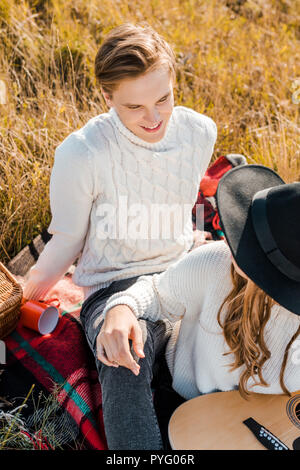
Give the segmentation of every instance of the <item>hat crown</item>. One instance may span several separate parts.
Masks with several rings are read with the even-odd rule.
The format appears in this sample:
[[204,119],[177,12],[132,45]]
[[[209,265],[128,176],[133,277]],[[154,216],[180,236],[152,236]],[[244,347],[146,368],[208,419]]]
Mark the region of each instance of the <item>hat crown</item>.
[[292,183],[290,184],[280,185],[269,190],[266,200],[266,210],[267,220],[273,237],[279,250],[288,260],[300,269],[300,187],[300,183]]
[[279,175],[269,168],[259,165],[244,165],[228,171],[222,178],[219,184],[217,194],[217,202],[221,225],[233,257],[239,267],[255,284],[280,305],[300,316],[300,220],[299,216],[300,202],[300,183],[286,184]]

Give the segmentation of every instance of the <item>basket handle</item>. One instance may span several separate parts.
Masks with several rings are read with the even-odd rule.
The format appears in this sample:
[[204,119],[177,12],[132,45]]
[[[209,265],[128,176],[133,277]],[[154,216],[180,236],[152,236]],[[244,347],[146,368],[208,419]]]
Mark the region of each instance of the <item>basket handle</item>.
[[19,283],[5,266],[1,261],[0,263],[0,267],[1,269],[14,284],[16,284],[22,288],[21,284]]

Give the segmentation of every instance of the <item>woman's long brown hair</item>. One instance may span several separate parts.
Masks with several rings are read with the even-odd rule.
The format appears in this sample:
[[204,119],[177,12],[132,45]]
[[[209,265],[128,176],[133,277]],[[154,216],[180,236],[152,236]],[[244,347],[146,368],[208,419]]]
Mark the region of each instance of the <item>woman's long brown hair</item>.
[[[245,279],[237,273],[232,263],[231,270],[231,275],[233,284],[233,288],[220,307],[218,314],[218,323],[223,329],[224,336],[230,350],[226,355],[233,353],[235,358],[230,370],[234,370],[245,364],[245,369],[241,375],[239,383],[239,391],[245,399],[252,392],[247,389],[248,378],[252,377],[257,385],[263,385],[268,386],[262,375],[262,369],[265,362],[270,358],[271,354],[266,345],[264,338],[264,330],[271,314],[271,309],[275,301],[249,279]],[[284,373],[290,347],[293,342],[300,333],[300,326],[287,345],[285,351],[280,373],[280,384],[284,393],[291,395],[284,383]],[[226,305],[226,313],[221,323],[221,312]],[[257,383],[257,376],[259,380]]]

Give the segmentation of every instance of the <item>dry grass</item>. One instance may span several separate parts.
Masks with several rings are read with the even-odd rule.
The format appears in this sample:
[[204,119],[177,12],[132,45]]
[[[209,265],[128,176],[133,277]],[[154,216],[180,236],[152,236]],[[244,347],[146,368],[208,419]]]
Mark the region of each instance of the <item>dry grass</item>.
[[[83,445],[79,442],[75,442],[78,437],[78,429],[74,422],[67,412],[62,408],[57,398],[60,391],[63,385],[54,384],[52,392],[46,397],[41,391],[38,396],[37,400],[33,398],[32,393],[35,386],[33,385],[24,399],[21,405],[12,408],[13,404],[0,397],[0,450],[12,450],[16,449],[31,450],[43,450],[45,447],[52,450],[60,450],[64,448],[79,450]],[[27,406],[28,399],[32,400],[31,407],[33,413],[25,419],[24,410]],[[5,405],[5,411],[1,409]]]
[[173,45],[178,60],[177,85],[175,92],[176,104],[191,107],[210,116],[216,121],[219,133],[214,157],[230,152],[245,153],[250,163],[257,162],[274,168],[287,181],[298,180],[300,175],[299,130],[299,109],[296,80],[300,78],[299,66],[300,52],[300,5],[299,0],[156,0],[88,0],[0,0],[0,72],[7,87],[7,103],[0,105],[0,260],[7,262],[50,223],[49,180],[55,147],[71,132],[84,124],[89,118],[106,110],[104,102],[96,87],[93,72],[93,60],[103,38],[111,28],[126,21],[147,21]]

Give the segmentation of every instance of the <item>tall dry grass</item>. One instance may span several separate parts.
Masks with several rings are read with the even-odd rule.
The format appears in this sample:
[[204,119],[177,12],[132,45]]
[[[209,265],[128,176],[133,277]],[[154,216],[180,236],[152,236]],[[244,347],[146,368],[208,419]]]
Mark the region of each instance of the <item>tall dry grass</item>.
[[299,129],[300,73],[300,0],[138,0],[132,1],[116,0],[0,0],[0,78],[7,86],[6,104],[0,104],[0,260],[6,263],[50,223],[49,182],[55,147],[71,132],[81,126],[91,117],[107,110],[104,101],[95,84],[93,65],[95,54],[102,40],[111,28],[126,21],[147,21],[173,45],[178,60],[177,83],[175,91],[176,104],[188,106],[212,117],[218,125],[218,137],[213,158],[229,152],[246,154],[249,163],[258,162],[274,168],[287,181],[297,180],[300,174]]

